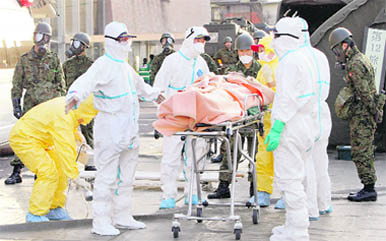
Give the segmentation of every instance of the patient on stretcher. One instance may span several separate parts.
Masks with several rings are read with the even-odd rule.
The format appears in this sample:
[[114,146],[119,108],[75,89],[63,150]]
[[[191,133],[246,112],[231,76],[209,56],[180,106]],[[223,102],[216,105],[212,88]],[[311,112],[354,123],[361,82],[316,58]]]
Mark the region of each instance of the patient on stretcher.
[[246,115],[246,110],[255,106],[262,106],[272,103],[274,95],[273,91],[261,84],[254,78],[246,78],[238,73],[229,73],[231,74],[218,76],[211,74],[205,75],[198,79],[190,86],[183,90],[176,93],[168,98],[160,105],[158,113],[158,120],[153,123],[153,127],[158,131],[164,135],[169,136],[177,132],[189,129],[195,131],[199,131],[203,128],[197,128],[195,123],[218,124],[225,121],[233,121],[238,120]]

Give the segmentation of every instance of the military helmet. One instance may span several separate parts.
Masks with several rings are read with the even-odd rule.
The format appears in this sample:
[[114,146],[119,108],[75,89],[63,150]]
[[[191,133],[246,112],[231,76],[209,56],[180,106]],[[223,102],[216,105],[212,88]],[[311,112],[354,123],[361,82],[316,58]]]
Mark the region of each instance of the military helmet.
[[329,37],[329,42],[331,50],[332,49],[336,46],[341,43],[348,38],[350,38],[352,37],[352,33],[347,29],[343,27],[339,27],[332,31]]
[[52,34],[52,29],[50,25],[44,22],[40,22],[42,23],[37,24],[35,28],[34,33],[41,33],[51,36]]
[[253,38],[256,39],[261,39],[265,37],[266,36],[267,36],[266,32],[265,32],[261,30],[258,30],[253,33]]
[[254,43],[254,41],[250,34],[246,33],[244,33],[240,35],[236,38],[236,49],[241,50],[247,50],[251,49],[251,45],[255,44]]
[[227,36],[225,37],[223,42],[226,43],[228,42],[232,42],[232,38],[229,36]]
[[90,38],[88,34],[81,32],[77,32],[79,33],[76,33],[72,39],[73,40],[77,40],[79,41],[87,47],[89,47],[90,43]]
[[175,43],[175,39],[172,33],[168,32],[166,32],[162,34],[160,40],[161,44],[162,43],[162,39],[165,38],[170,38],[171,39],[173,43]]

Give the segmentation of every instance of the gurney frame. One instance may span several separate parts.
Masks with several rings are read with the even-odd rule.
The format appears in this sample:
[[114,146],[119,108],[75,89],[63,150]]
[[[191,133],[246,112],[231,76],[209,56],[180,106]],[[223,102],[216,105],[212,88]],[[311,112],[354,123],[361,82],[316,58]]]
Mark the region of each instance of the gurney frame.
[[[204,221],[234,221],[234,232],[236,241],[240,239],[243,227],[240,216],[235,215],[235,206],[252,208],[252,220],[253,224],[258,224],[260,214],[257,196],[257,180],[255,159],[257,136],[257,129],[250,128],[254,124],[258,124],[260,135],[263,133],[263,124],[262,120],[263,114],[260,110],[260,113],[253,116],[247,116],[237,121],[229,122],[213,125],[201,124],[197,124],[196,127],[208,127],[207,131],[199,132],[185,131],[174,134],[180,136],[182,140],[190,140],[185,143],[191,145],[193,154],[192,169],[190,179],[191,180],[188,192],[188,207],[187,214],[174,214],[172,225],[173,238],[178,238],[181,229],[179,220],[197,220],[198,224]],[[211,139],[215,138],[223,141],[226,147],[228,166],[229,170],[223,170],[232,173],[231,194],[230,203],[219,203],[203,201],[200,182],[200,173],[207,171],[220,171],[216,170],[205,169],[199,170],[199,163],[207,157],[207,152],[200,157],[196,157],[195,147],[197,138]],[[237,159],[239,151],[249,163],[253,178],[254,199],[254,203],[246,202],[247,203],[235,202],[235,187],[237,167]],[[209,206],[229,206],[230,210],[229,215],[225,217],[203,217],[203,208]],[[253,138],[252,157],[242,149],[241,138],[240,132],[248,130],[253,132]],[[194,215],[192,211],[192,205],[193,185],[197,185],[198,204]],[[232,137],[234,139],[232,147],[230,140]],[[233,156],[231,159],[231,147],[233,150]],[[196,183],[194,183],[194,174],[196,178]]]

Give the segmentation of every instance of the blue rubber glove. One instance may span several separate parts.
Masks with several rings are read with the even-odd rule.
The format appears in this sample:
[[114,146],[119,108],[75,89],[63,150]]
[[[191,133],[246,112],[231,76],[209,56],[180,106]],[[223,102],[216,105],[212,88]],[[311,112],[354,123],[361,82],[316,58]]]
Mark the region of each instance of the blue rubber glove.
[[265,140],[264,144],[267,144],[268,142],[267,151],[274,151],[278,146],[280,142],[280,136],[284,128],[285,124],[285,123],[279,120],[275,120],[275,121],[270,131]]

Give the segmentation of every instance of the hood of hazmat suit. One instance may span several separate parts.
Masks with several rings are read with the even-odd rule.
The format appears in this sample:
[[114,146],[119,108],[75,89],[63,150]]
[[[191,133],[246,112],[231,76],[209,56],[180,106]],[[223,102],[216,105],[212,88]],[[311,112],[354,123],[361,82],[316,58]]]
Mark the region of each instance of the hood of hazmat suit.
[[168,97],[175,93],[184,89],[191,84],[198,78],[205,74],[209,73],[208,67],[204,59],[200,55],[204,50],[204,45],[201,43],[194,43],[194,38],[204,38],[209,41],[209,35],[206,29],[202,27],[189,27],[185,33],[185,39],[180,50],[166,57],[155,79],[154,86],[165,92],[165,97]]

